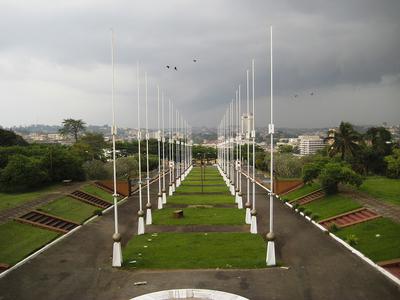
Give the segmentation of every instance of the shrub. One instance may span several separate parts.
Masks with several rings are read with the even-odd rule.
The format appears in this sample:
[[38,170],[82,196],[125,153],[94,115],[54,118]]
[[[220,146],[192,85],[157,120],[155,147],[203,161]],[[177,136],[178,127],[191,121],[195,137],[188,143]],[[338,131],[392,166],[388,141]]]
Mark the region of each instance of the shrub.
[[345,240],[350,246],[354,246],[358,244],[358,239],[356,235],[354,234],[350,234],[348,235],[347,235]]
[[326,194],[334,194],[338,192],[338,183],[346,183],[357,186],[361,186],[362,180],[361,176],[352,170],[349,166],[338,163],[327,163],[322,170],[319,176],[319,178],[321,185],[324,190]]
[[297,209],[299,206],[299,204],[298,203],[294,203],[293,205],[293,209]]
[[102,210],[100,209],[98,209],[93,213],[98,216],[102,216]]
[[317,214],[312,214],[311,217],[312,221],[313,219],[314,221],[319,219],[321,217]]
[[40,159],[33,158],[18,154],[17,154],[10,157],[7,165],[0,173],[0,186],[2,190],[7,191],[14,191],[21,190],[29,188],[35,188],[40,186],[49,181],[49,177],[47,172],[42,163]]
[[334,223],[333,223],[329,226],[329,230],[328,228],[329,232],[330,232],[334,233],[339,231],[339,227]]
[[303,212],[305,209],[305,207],[299,207],[298,210],[299,212]]
[[312,213],[312,211],[310,210],[305,210],[304,213],[306,216],[310,216]]

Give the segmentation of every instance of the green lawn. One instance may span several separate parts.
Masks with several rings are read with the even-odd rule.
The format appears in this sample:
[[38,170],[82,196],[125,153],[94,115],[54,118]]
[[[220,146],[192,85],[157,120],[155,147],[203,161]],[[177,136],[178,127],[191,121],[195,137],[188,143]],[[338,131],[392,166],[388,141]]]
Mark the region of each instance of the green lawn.
[[168,198],[168,203],[173,204],[184,204],[193,205],[202,204],[206,205],[225,204],[234,204],[234,197],[230,195],[223,195],[218,194],[212,195],[203,195],[199,194],[189,195],[179,195],[176,194]]
[[[176,194],[185,193],[201,193],[202,191],[202,187],[201,185],[197,186],[183,185],[176,189]],[[205,186],[207,185],[203,186],[203,192],[208,193],[221,193],[230,194],[228,189],[226,185],[214,186]]]
[[366,192],[375,198],[395,204],[400,206],[400,179],[391,179],[384,177],[375,176],[373,177],[368,177],[363,183],[359,189]]
[[28,225],[19,223],[15,221],[10,221],[10,222],[0,225],[0,263],[6,263],[12,265],[16,263],[59,236],[59,234],[55,232],[38,228]]
[[400,224],[394,222],[386,218],[379,218],[341,229],[335,234],[345,240],[350,234],[354,234],[358,239],[358,243],[354,247],[371,259],[376,262],[399,258],[400,258]]
[[183,208],[184,214],[184,218],[173,218],[173,212],[178,208],[166,208],[159,210],[154,210],[153,215],[153,224],[158,225],[244,225],[244,220],[245,214],[244,210],[240,210],[235,208],[207,208],[203,207],[197,208],[191,208]]
[[199,178],[199,180],[190,180],[186,179],[182,182],[182,186],[189,185],[203,185],[201,184],[208,185],[224,185],[226,186],[225,182],[221,179],[212,179],[206,180],[202,182]]
[[319,217],[318,219],[320,220],[335,216],[346,212],[360,208],[362,206],[350,198],[344,196],[339,194],[335,195],[332,195],[316,200],[304,205],[306,210],[311,210],[313,214],[317,214]]
[[40,210],[49,214],[56,216],[79,223],[82,223],[89,218],[94,215],[95,211],[100,209],[96,207],[85,203],[70,197],[63,197],[49,203],[44,206],[40,207]]
[[319,183],[310,183],[312,184],[307,184],[300,188],[283,196],[282,197],[283,200],[287,200],[289,201],[294,200],[302,196],[304,196],[308,194],[321,188]]
[[113,199],[112,194],[111,194],[96,186],[92,184],[88,184],[83,186],[79,189],[82,191],[97,197],[111,203],[113,203]]
[[124,263],[124,267],[129,268],[170,269],[189,269],[212,268],[261,268],[265,267],[265,243],[260,235],[255,235],[247,233],[160,233],[157,235],[146,234],[138,236],[134,236],[123,250]]
[[28,202],[36,199],[52,192],[59,187],[59,183],[55,185],[49,186],[44,188],[33,191],[18,193],[0,193],[0,211],[18,206],[26,202]]

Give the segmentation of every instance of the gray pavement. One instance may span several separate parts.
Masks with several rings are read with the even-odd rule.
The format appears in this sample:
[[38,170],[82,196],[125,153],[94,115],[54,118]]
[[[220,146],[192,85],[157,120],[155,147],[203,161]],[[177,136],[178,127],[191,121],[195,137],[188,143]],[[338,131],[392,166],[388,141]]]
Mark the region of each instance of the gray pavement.
[[[400,299],[400,288],[381,274],[299,216],[294,213],[276,200],[275,208],[276,248],[279,261],[290,269],[275,268],[252,270],[220,270],[130,271],[111,268],[113,220],[112,212],[95,220],[0,280],[0,299],[127,299],[150,292],[175,288],[198,288],[222,290],[256,300],[269,299]],[[136,232],[138,202],[136,194],[119,207],[120,229],[125,244]],[[268,206],[267,197],[261,189],[257,188],[258,229],[264,235],[267,227]],[[147,281],[147,285],[135,286],[136,281]],[[153,198],[153,207],[156,207],[156,197]],[[157,189],[157,185],[153,184],[151,189]]]

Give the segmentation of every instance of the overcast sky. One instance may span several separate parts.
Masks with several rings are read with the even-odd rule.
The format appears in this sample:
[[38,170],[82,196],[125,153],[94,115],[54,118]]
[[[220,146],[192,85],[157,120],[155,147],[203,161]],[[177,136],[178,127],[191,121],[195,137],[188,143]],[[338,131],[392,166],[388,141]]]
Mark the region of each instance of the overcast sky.
[[[136,62],[139,60],[143,84],[143,71],[148,72],[150,109],[156,110],[156,84],[165,91],[166,99],[172,100],[192,125],[217,126],[238,85],[242,84],[242,97],[245,101],[246,70],[254,57],[256,66],[256,117],[259,127],[269,123],[269,25],[274,27],[275,122],[277,127],[312,127],[335,126],[342,120],[360,124],[400,123],[400,0],[274,1],[220,1],[216,0],[104,1],[99,0],[39,1],[1,0],[0,5],[0,126],[37,124],[60,124],[64,118],[80,118],[90,124],[110,124],[111,79],[110,58],[110,27],[114,27],[116,46],[116,109],[118,126],[137,127]],[[167,69],[165,65],[176,66],[178,71]],[[155,125],[153,112],[150,123]],[[144,93],[140,98],[144,104]]]

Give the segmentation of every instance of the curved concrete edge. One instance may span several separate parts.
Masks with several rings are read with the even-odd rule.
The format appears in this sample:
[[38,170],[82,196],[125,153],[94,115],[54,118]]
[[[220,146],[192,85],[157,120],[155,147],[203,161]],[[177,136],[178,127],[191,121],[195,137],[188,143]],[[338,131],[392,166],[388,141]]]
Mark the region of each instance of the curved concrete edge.
[[250,300],[241,296],[225,292],[212,290],[198,289],[175,289],[171,290],[168,290],[156,292],[136,297],[130,300],[156,300],[179,299],[189,299],[193,298],[197,299],[222,300]]

